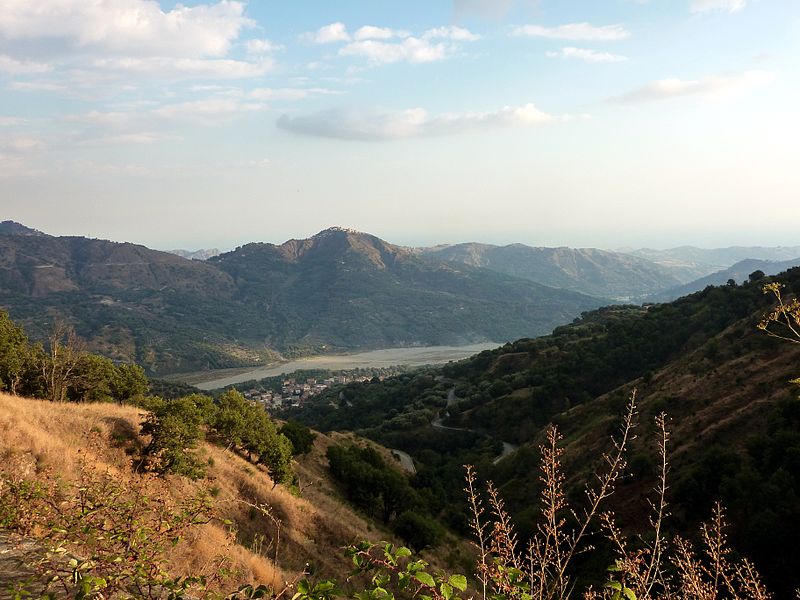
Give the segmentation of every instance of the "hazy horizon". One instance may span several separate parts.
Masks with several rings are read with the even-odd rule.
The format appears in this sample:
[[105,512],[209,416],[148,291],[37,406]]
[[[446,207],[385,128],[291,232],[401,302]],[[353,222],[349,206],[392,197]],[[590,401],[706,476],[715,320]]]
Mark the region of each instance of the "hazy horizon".
[[434,4],[417,0],[400,4],[350,1],[333,3],[196,0],[179,4],[171,0],[8,0],[0,14],[0,188],[3,216],[49,232],[133,241],[157,248],[235,247],[250,241],[280,241],[308,236],[333,224],[363,230],[400,245],[424,245],[470,241],[599,248],[756,245],[794,245],[800,219],[797,141],[800,137],[800,3],[775,0],[615,0],[606,4],[581,0],[456,0]]
[[138,239],[114,238],[98,233],[78,233],[66,230],[52,231],[29,222],[23,222],[0,214],[0,220],[10,220],[53,236],[81,236],[118,242],[126,242],[143,245],[156,250],[164,251],[183,250],[192,252],[201,250],[216,249],[222,252],[227,252],[248,243],[269,243],[278,245],[293,239],[306,239],[328,228],[337,227],[352,229],[376,236],[392,244],[409,247],[430,247],[438,245],[450,245],[464,243],[480,243],[501,246],[516,244],[545,247],[595,248],[617,252],[628,252],[642,249],[665,250],[688,246],[704,249],[721,249],[733,247],[791,247],[800,246],[800,242],[780,244],[771,240],[767,243],[724,243],[716,245],[689,243],[679,243],[668,245],[603,246],[597,245],[578,245],[559,243],[540,243],[535,240],[514,239],[497,236],[477,236],[467,239],[434,239],[407,234],[402,234],[397,238],[387,237],[372,231],[366,231],[340,224],[332,225],[306,233],[287,234],[283,237],[240,240],[232,244],[199,243],[179,245],[152,245]]

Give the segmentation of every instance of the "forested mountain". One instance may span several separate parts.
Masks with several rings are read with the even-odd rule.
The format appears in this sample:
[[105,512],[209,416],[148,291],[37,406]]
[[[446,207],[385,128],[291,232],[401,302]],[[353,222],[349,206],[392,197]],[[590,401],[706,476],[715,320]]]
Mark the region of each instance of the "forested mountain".
[[389,244],[371,235],[333,227],[305,240],[292,240],[281,245],[250,244],[207,261],[233,277],[239,291],[239,300],[260,312],[279,315],[280,323],[268,339],[269,344],[283,349],[299,343],[319,349],[324,345],[339,348],[470,343],[483,340],[507,340],[516,337],[515,332],[525,330],[541,334],[549,331],[558,323],[568,322],[584,310],[601,302],[587,296],[538,284],[487,270],[418,257],[407,249]]
[[[301,410],[300,419],[324,430],[351,429],[414,455],[420,479],[427,482],[433,496],[442,498],[441,510],[448,515],[462,464],[477,463],[479,471],[496,482],[524,534],[531,534],[535,527],[538,451],[547,423],[556,422],[564,432],[567,450],[565,465],[577,474],[567,483],[578,499],[582,481],[593,472],[632,390],[638,387],[638,405],[642,423],[630,456],[627,483],[618,490],[617,514],[642,517],[642,500],[656,485],[653,417],[664,411],[668,414],[671,437],[670,529],[686,533],[708,515],[715,499],[723,501],[737,526],[731,533],[737,547],[746,552],[767,575],[771,586],[785,594],[800,564],[792,546],[800,533],[800,463],[796,460],[800,447],[797,388],[788,382],[800,374],[800,345],[776,341],[757,329],[757,324],[776,299],[760,290],[766,279],[735,286],[712,287],[668,304],[641,307],[623,306],[600,309],[539,339],[523,339],[442,368],[368,384],[353,384]],[[800,294],[800,267],[778,276],[787,297]],[[519,447],[510,456],[498,461],[503,441]]]
[[590,248],[575,249],[566,247],[533,247],[522,244],[499,246],[475,243],[465,243],[417,249],[421,254],[443,260],[486,268],[547,285],[576,291],[598,297],[631,300],[676,286],[686,281],[669,268],[645,259],[625,254]]
[[0,304],[36,338],[43,338],[56,317],[70,320],[90,347],[116,359],[137,361],[153,373],[255,364],[276,352],[288,354],[408,345],[454,344],[489,340],[504,341],[524,335],[541,335],[602,303],[597,299],[485,270],[428,259],[365,234],[338,229],[326,230],[307,240],[292,240],[282,245],[250,244],[207,261],[193,261],[133,244],[83,238],[30,235],[28,228],[6,226],[7,235],[0,234]]

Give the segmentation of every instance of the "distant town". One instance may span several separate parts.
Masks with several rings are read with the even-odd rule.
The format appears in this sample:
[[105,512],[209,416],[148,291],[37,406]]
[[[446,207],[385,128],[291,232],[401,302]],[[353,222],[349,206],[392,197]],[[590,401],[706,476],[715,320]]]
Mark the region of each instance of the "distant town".
[[375,380],[382,381],[386,378],[397,375],[408,369],[404,367],[390,367],[388,368],[360,368],[351,370],[332,372],[303,371],[294,373],[287,377],[273,377],[255,381],[246,382],[232,386],[239,390],[247,399],[261,404],[269,411],[275,411],[301,407],[309,399],[339,385],[354,383],[365,383]]

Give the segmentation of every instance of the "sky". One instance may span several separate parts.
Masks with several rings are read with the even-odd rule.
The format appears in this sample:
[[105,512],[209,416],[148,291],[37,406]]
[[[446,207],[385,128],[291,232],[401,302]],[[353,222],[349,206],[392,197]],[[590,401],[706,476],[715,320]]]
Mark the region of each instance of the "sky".
[[418,245],[472,241],[600,248],[800,244],[800,0],[286,0],[172,2],[149,0],[0,0],[0,220],[12,219],[55,235],[78,235],[141,243],[156,248],[232,248],[250,241],[276,242],[306,237],[330,226],[354,227],[399,244]]

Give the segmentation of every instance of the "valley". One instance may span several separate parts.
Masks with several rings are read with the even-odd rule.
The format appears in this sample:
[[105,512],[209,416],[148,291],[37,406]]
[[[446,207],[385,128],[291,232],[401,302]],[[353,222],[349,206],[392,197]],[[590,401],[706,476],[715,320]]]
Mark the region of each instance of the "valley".
[[[797,447],[795,393],[787,382],[796,377],[800,348],[783,346],[757,329],[775,299],[761,288],[779,284],[790,299],[800,294],[800,272],[794,261],[744,260],[682,284],[688,276],[611,253],[569,249],[511,248],[530,268],[522,274],[505,251],[474,245],[457,247],[444,261],[418,249],[395,246],[364,233],[337,228],[279,245],[255,243],[202,260],[191,260],[133,245],[81,238],[57,238],[16,226],[0,230],[0,302],[32,331],[33,345],[6,317],[0,347],[0,383],[29,395],[56,393],[42,366],[60,360],[46,331],[58,316],[76,328],[77,369],[58,397],[91,408],[102,398],[143,412],[124,412],[128,452],[163,476],[223,479],[217,464],[231,454],[247,460],[241,469],[298,493],[327,514],[357,514],[370,527],[434,554],[442,545],[467,543],[462,490],[465,464],[496,483],[522,540],[534,535],[539,520],[537,465],[550,423],[564,432],[565,497],[580,504],[580,489],[599,467],[598,461],[628,399],[636,391],[642,430],[653,433],[652,419],[664,411],[669,415],[672,463],[679,474],[670,489],[671,528],[681,533],[697,528],[719,497],[736,517],[731,539],[737,548],[758,557],[771,588],[786,591],[794,563],[787,553],[799,519],[795,504],[778,500],[800,494],[800,475],[792,458]],[[657,483],[656,459],[645,438],[632,438],[623,483],[608,507],[643,521],[641,501]],[[585,293],[636,294],[651,289],[664,303],[614,302]],[[156,387],[164,398],[146,395],[145,372],[128,364],[141,356],[149,374],[170,374]],[[115,444],[123,432],[92,425]],[[464,564],[466,553],[447,555],[448,565]],[[274,560],[266,566],[294,569],[297,564]],[[182,427],[196,428],[196,437],[184,442]],[[155,425],[178,427],[159,439]],[[318,485],[327,489],[328,501],[308,490]],[[168,466],[153,458],[157,441]],[[601,584],[579,569],[581,583]],[[765,489],[755,500],[745,488]],[[252,486],[229,493],[252,495]],[[327,568],[340,571],[339,562],[327,561]],[[288,524],[294,508],[282,508]],[[331,375],[356,370],[351,378]],[[383,371],[376,377],[356,371]],[[343,542],[331,533],[329,544]]]
[[567,0],[321,1],[295,0],[0,0],[0,600],[800,600],[800,109],[800,0]]

